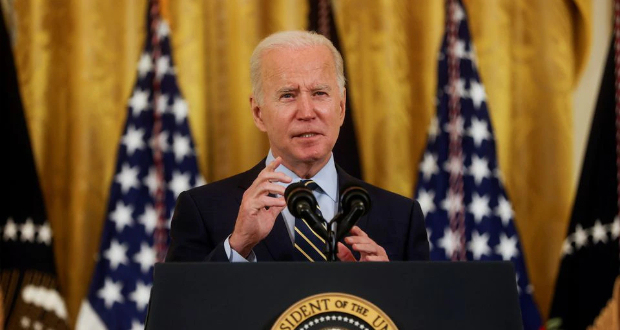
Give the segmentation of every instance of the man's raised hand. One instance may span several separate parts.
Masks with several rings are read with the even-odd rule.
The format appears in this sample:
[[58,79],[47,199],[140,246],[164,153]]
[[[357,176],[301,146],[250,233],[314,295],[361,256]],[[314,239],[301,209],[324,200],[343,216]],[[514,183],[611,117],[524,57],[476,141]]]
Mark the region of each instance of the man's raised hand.
[[[293,180],[286,175],[274,170],[281,164],[282,160],[279,156],[264,168],[251,185],[244,193],[234,229],[229,241],[231,248],[238,252],[242,256],[247,258],[254,246],[268,235],[272,229],[278,214],[287,206],[283,195],[286,188],[274,182],[280,182],[289,183]],[[272,195],[278,195],[276,198]]]

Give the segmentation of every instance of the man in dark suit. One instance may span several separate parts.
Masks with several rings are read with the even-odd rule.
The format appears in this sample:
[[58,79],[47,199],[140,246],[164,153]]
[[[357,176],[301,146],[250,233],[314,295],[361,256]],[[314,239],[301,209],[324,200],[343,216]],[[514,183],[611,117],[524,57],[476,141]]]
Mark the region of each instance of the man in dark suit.
[[344,187],[358,186],[367,190],[372,201],[371,212],[362,218],[338,247],[340,260],[351,261],[426,260],[430,257],[422,210],[417,202],[373,186],[350,176],[334,164],[332,150],[344,119],[346,97],[342,57],[327,38],[313,33],[298,31],[275,33],[266,38],[256,47],[251,60],[251,74],[253,91],[250,101],[255,124],[261,131],[266,132],[270,143],[270,150],[267,158],[248,171],[229,178],[187,191],[179,195],[171,226],[171,242],[166,261],[245,261],[324,260],[324,241],[309,228],[303,219],[296,219],[286,208],[283,191],[290,183],[307,180],[306,184],[312,188],[324,218],[330,220],[339,209],[338,191]]

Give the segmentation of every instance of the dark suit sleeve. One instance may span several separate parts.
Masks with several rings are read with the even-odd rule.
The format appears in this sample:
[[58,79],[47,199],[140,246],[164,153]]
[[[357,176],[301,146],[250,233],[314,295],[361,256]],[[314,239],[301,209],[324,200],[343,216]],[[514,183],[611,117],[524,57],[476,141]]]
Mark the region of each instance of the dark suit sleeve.
[[409,228],[407,238],[407,247],[405,260],[430,260],[429,251],[429,243],[428,241],[423,212],[418,202],[414,200],[413,203],[410,214]]
[[210,238],[211,236],[207,229],[206,223],[215,219],[205,219],[201,214],[191,194],[187,192],[184,192],[179,195],[172,220],[170,234],[171,240],[168,252],[166,256],[166,262],[218,261],[229,261],[222,242],[213,242]]

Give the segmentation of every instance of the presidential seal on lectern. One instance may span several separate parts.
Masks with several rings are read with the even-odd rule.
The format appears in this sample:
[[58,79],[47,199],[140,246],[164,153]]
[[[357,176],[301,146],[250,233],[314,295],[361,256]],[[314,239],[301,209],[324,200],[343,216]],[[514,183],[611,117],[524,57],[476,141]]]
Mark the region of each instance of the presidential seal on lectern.
[[271,330],[398,330],[393,322],[383,311],[373,304],[359,297],[353,295],[342,293],[322,293],[302,299],[286,310],[277,320]]

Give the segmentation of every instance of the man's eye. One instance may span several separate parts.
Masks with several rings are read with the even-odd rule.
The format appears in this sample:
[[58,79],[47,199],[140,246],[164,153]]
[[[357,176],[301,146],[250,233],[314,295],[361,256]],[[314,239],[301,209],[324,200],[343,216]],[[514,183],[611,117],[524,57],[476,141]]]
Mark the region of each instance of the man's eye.
[[324,96],[329,95],[326,92],[322,91],[318,91],[313,94],[316,96]]
[[294,94],[292,93],[285,93],[281,95],[281,98],[284,99],[290,99],[294,97]]

